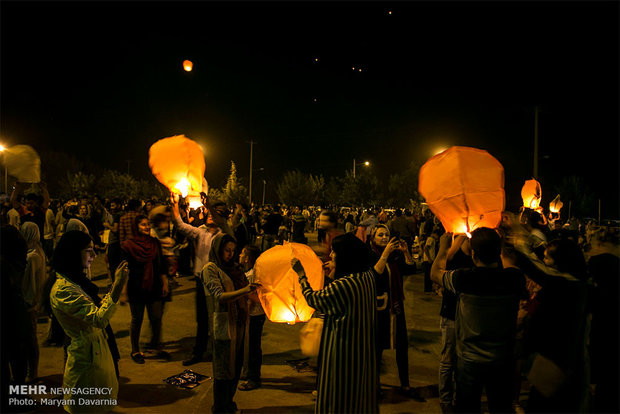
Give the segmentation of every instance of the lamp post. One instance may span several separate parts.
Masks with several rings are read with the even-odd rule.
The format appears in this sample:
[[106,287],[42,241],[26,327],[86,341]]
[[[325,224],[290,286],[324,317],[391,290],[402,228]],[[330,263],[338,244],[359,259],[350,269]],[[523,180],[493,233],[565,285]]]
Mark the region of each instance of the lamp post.
[[266,180],[263,180],[263,187],[262,202],[263,207],[265,204],[265,194]]
[[356,159],[353,159],[353,177],[355,180],[356,176],[356,165],[363,165],[367,167],[371,164],[370,163],[369,161],[366,161],[362,163],[356,163]]

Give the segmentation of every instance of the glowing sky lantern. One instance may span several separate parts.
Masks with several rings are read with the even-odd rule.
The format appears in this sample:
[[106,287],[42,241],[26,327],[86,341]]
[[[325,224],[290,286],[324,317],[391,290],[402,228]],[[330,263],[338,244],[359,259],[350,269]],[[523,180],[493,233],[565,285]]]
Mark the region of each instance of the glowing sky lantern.
[[553,213],[559,213],[562,207],[563,207],[563,203],[560,199],[560,195],[558,194],[554,200],[550,203],[549,208],[550,212]]
[[531,180],[526,180],[523,186],[521,191],[521,195],[523,200],[523,206],[527,208],[533,209],[537,209],[539,207],[542,195],[541,194],[541,187],[539,182],[532,178]]
[[496,228],[501,220],[501,214],[505,206],[504,177],[504,170],[502,164],[486,151],[474,148],[454,146],[430,158],[421,168],[419,174],[419,192],[425,199],[430,209],[441,221],[446,231],[458,234],[467,234],[480,227]]
[[180,193],[183,197],[191,196],[196,197],[200,200],[199,193],[205,191],[206,183],[203,176],[206,168],[203,152],[198,144],[182,135],[162,139],[153,144],[149,151],[149,165],[154,176],[172,192]]
[[262,285],[258,290],[259,299],[264,310],[270,321],[275,322],[293,324],[297,322],[307,322],[315,311],[309,306],[302,294],[297,273],[291,268],[291,260],[294,256],[300,260],[305,270],[309,283],[314,290],[322,289],[323,285],[323,277],[322,262],[308,245],[296,243],[286,243],[282,245],[277,245],[261,254],[256,262],[254,269],[256,282]]
[[192,71],[193,67],[193,62],[189,60],[184,60],[183,62],[183,66],[184,70],[188,72]]

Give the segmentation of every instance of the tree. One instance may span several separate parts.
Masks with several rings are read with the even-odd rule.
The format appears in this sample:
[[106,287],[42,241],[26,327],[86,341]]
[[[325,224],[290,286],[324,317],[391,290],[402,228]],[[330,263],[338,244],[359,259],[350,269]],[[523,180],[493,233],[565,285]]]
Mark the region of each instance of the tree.
[[555,189],[556,193],[561,195],[561,199],[565,203],[561,213],[567,217],[570,203],[571,216],[576,217],[583,217],[595,215],[596,205],[596,200],[594,195],[583,178],[572,175],[574,176],[565,177],[561,183]]
[[277,187],[277,192],[280,202],[290,206],[296,204],[309,205],[313,204],[316,197],[318,187],[322,187],[321,183],[313,183],[313,177],[305,174],[298,170],[286,172]]
[[66,180],[61,182],[60,194],[66,198],[71,198],[75,197],[80,198],[92,194],[95,182],[95,176],[91,174],[85,174],[80,171],[74,174],[67,172],[66,175]]
[[139,183],[131,175],[118,172],[114,170],[106,170],[97,182],[97,191],[103,198],[114,198],[127,199],[140,197],[139,190]]
[[360,205],[365,206],[377,204],[379,203],[379,180],[372,172],[363,170],[354,178],[351,172],[347,171],[344,178],[341,180],[342,186],[342,204],[349,205]]
[[233,206],[236,204],[248,204],[248,191],[246,187],[241,184],[240,180],[237,176],[237,171],[235,163],[231,160],[231,168],[229,177],[225,186],[222,190],[224,200],[228,205]]

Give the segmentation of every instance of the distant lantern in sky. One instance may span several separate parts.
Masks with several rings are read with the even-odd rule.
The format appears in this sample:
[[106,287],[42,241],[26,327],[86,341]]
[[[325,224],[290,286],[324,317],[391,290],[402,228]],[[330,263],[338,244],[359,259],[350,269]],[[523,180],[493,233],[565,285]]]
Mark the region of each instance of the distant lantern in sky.
[[193,67],[193,62],[189,60],[184,60],[183,63],[183,67],[185,71],[190,72],[192,71]]
[[355,71],[357,69],[354,67],[352,67],[352,70]]
[[540,205],[542,194],[541,187],[540,183],[536,180],[532,178],[531,180],[526,180],[522,188],[521,193],[523,201],[523,206],[527,208],[533,209],[537,209]]
[[319,62],[319,58],[315,58],[314,61],[318,63]]
[[314,290],[322,289],[324,280],[323,275],[322,263],[310,247],[304,244],[294,243],[286,243],[282,245],[277,245],[261,254],[254,267],[256,282],[261,284],[258,293],[259,299],[267,317],[273,322],[293,324],[297,322],[307,322],[315,311],[307,303],[302,293],[297,274],[291,267],[291,259],[294,257],[300,260],[305,270],[309,283]]
[[496,228],[501,220],[501,214],[505,206],[504,179],[504,170],[501,163],[486,151],[474,148],[455,146],[429,159],[421,168],[419,174],[419,192],[425,199],[432,212],[440,219],[446,231],[456,234],[468,234],[480,227]]
[[317,102],[317,98],[313,98],[313,102]]
[[388,15],[392,15],[392,11],[390,9],[388,12]]
[[362,72],[362,68],[359,68],[359,72]]

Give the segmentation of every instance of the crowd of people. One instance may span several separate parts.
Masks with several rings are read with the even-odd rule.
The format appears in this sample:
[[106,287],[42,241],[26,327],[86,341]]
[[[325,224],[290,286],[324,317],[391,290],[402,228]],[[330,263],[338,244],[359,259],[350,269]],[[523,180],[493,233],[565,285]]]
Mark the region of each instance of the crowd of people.
[[[117,396],[119,351],[109,321],[119,303],[128,302],[131,315],[131,360],[144,365],[146,352],[165,360],[170,358],[161,343],[162,322],[166,304],[171,301],[178,276],[195,278],[196,343],[183,365],[212,361],[214,386],[212,412],[236,413],[235,392],[261,388],[261,336],[266,317],[259,301],[252,267],[262,252],[286,241],[308,244],[308,233],[316,231],[318,244],[311,245],[324,264],[325,288],[313,290],[298,259],[291,262],[308,303],[324,321],[318,361],[316,412],[376,412],[383,394],[378,377],[385,349],[395,349],[401,395],[419,402],[426,400],[410,385],[409,342],[405,314],[405,278],[421,271],[426,295],[441,295],[441,312],[437,316],[441,332],[441,353],[438,372],[439,401],[443,412],[481,412],[481,393],[486,392],[489,412],[511,412],[521,409],[519,397],[523,382],[529,387],[526,412],[618,412],[618,232],[592,223],[585,225],[572,218],[567,222],[526,208],[515,214],[505,212],[498,229],[478,228],[469,235],[449,234],[428,208],[422,211],[355,208],[326,209],[301,206],[231,206],[202,194],[202,208],[190,209],[176,193],[167,200],[104,200],[96,196],[66,201],[51,199],[43,182],[36,191],[25,194],[26,186],[19,184],[2,205],[2,327],[11,337],[3,350],[3,378],[8,385],[37,382],[39,349],[36,333],[38,317],[47,316],[50,320],[47,344],[65,347],[64,387],[110,387]],[[108,269],[109,291],[102,299],[90,276],[90,266],[96,254],[104,254]],[[139,343],[145,310],[151,327],[151,340],[143,350]],[[71,394],[65,396],[67,412],[83,411]],[[249,336],[248,361],[244,361],[246,332]]]

